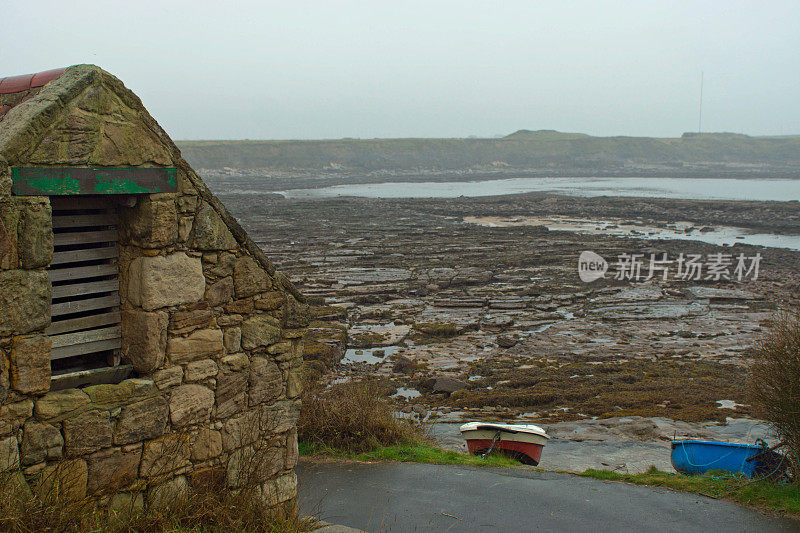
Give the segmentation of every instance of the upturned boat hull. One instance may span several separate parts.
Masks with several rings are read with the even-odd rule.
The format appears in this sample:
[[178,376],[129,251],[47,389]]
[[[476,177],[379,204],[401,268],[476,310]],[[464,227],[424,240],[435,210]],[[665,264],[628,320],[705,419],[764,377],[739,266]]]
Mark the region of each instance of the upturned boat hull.
[[543,430],[537,426],[527,425],[493,424],[470,423],[461,427],[461,432],[466,441],[469,454],[480,455],[490,450],[507,454],[517,459],[521,462],[535,466],[539,464],[544,446],[549,438]]

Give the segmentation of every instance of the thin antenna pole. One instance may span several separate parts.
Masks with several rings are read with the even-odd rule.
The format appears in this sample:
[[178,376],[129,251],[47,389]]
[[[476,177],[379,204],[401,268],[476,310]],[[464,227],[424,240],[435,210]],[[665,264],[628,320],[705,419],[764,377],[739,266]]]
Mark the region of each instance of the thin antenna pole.
[[701,72],[700,96],[699,103],[699,110],[698,129],[698,133],[700,133],[702,129],[702,111],[703,95],[704,73],[702,70]]

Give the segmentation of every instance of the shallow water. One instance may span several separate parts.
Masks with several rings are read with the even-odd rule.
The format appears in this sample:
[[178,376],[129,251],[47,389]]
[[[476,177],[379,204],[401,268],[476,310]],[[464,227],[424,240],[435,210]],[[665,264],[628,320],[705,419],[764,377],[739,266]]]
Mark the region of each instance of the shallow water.
[[559,216],[545,217],[465,217],[463,222],[489,227],[544,226],[551,230],[566,231],[590,235],[603,235],[654,240],[668,239],[673,240],[684,240],[704,242],[721,246],[732,246],[738,243],[759,246],[800,250],[800,235],[789,235],[753,232],[744,228],[725,226],[715,226],[701,229],[702,225],[698,226],[688,222],[679,222],[663,227],[636,224],[616,219],[583,219]]
[[420,392],[414,389],[403,387],[399,387],[393,397],[402,397],[408,399],[412,399],[420,396],[421,394]]
[[[361,362],[371,364],[375,364],[383,362],[388,357],[395,354],[401,348],[397,346],[384,346],[386,347],[362,348],[351,348],[346,350],[341,362],[345,364],[349,364]],[[375,355],[376,350],[378,353],[383,352],[383,355]]]
[[277,192],[289,198],[319,198],[343,196],[353,196],[375,198],[425,198],[429,197],[446,198],[504,195],[531,192],[551,192],[582,197],[611,196],[672,198],[681,199],[703,199],[777,201],[800,201],[800,180],[785,179],[671,178],[603,177],[578,178],[562,177],[538,177],[462,182],[428,182],[406,183],[396,182],[340,185],[315,189],[294,189]]

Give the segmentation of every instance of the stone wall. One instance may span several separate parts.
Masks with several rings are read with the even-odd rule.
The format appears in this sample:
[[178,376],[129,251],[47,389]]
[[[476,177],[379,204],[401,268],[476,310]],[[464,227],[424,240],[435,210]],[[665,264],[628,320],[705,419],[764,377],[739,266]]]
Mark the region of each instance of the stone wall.
[[[139,196],[131,208],[120,202],[120,288],[124,363],[134,366],[134,377],[120,383],[50,391],[50,342],[43,332],[49,325],[50,285],[45,269],[52,259],[53,237],[48,197],[10,197],[8,165],[0,151],[0,472],[18,472],[33,489],[51,485],[54,477],[66,478],[74,495],[122,492],[116,496],[138,504],[163,498],[165,490],[181,492],[222,480],[230,489],[244,484],[245,468],[258,456],[258,472],[246,472],[248,483],[255,479],[267,504],[293,505],[296,497],[297,421],[300,407],[302,334],[307,323],[307,308],[301,298],[182,159],[172,143],[117,79],[103,73],[77,93],[45,136],[26,151],[17,148],[14,164],[134,166],[152,164],[141,155],[178,168],[178,193]],[[109,117],[114,117],[114,128],[108,127]]]

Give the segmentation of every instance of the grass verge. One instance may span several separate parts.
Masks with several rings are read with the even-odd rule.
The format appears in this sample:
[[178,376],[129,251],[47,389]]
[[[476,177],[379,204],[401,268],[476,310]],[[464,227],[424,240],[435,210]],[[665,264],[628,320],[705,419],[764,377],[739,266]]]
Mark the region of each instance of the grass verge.
[[311,455],[353,460],[410,462],[480,466],[511,467],[521,464],[515,460],[494,453],[485,459],[435,447],[428,442],[421,426],[396,418],[392,407],[381,394],[381,382],[371,379],[334,385],[328,389],[324,389],[310,376],[306,376],[307,382],[304,392],[301,416],[298,425],[300,455]]
[[668,473],[652,468],[645,473],[628,475],[605,470],[590,469],[578,475],[601,480],[623,482],[639,485],[663,487],[685,492],[690,492],[718,499],[730,500],[766,511],[783,513],[800,519],[800,486],[793,484],[782,484],[767,480],[754,481],[747,478],[732,476],[728,473],[722,472],[696,476]]
[[371,450],[363,452],[350,452],[302,441],[299,445],[301,456],[316,456],[365,461],[377,461],[410,462],[438,464],[476,466],[483,467],[512,467],[521,465],[516,460],[497,454],[493,454],[484,459],[478,456],[468,455],[421,443],[401,445],[379,446]]

